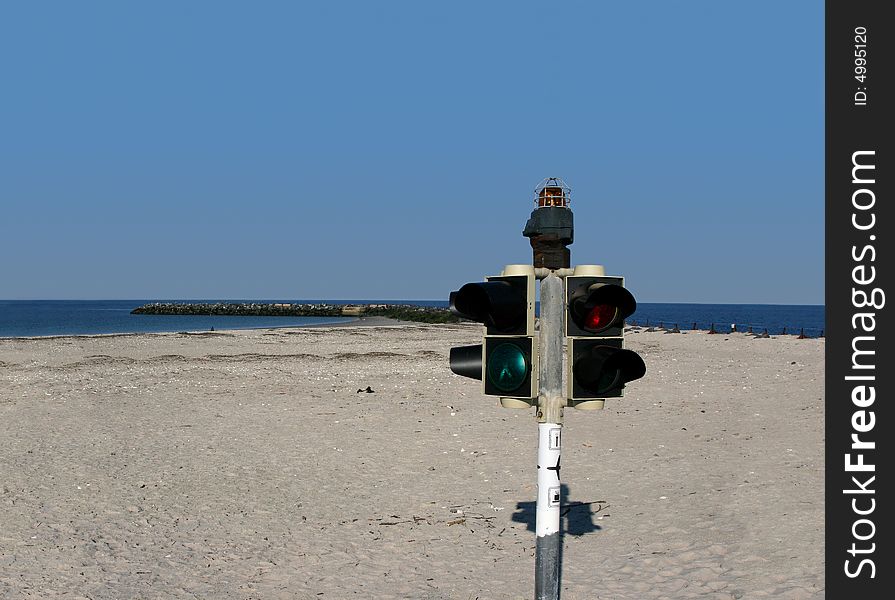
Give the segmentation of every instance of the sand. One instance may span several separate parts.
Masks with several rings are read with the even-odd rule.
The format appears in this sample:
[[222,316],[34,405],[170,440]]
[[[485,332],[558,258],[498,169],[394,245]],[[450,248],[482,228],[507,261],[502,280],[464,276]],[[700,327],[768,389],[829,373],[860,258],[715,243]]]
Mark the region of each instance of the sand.
[[[370,326],[226,332],[0,340],[0,598],[298,598],[527,599],[533,597],[536,422],[532,411],[506,410],[479,392],[479,382],[453,375],[446,364],[450,346],[477,342],[479,326],[384,326],[379,322]],[[627,335],[629,347],[643,354],[649,373],[599,413],[566,409],[562,466],[565,500],[562,588],[564,599],[737,598],[822,598],[824,585],[823,562],[823,340],[641,331]]]

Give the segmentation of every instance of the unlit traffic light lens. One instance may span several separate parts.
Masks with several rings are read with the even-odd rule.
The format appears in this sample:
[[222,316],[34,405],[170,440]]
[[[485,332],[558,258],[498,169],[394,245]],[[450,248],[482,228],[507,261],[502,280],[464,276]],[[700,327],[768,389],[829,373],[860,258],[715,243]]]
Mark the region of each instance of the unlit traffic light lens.
[[607,371],[601,373],[596,383],[594,391],[596,393],[606,393],[615,388],[619,387],[619,381],[621,373],[618,369]]
[[525,354],[517,345],[509,343],[503,343],[496,346],[487,358],[487,369],[490,382],[500,392],[509,393],[515,391],[525,382],[529,372],[529,364]]
[[641,357],[632,351],[607,345],[599,345],[604,342],[580,341],[578,354],[574,364],[574,377],[578,385],[588,393],[593,394],[597,397],[602,394],[618,393],[629,382],[644,376],[646,370],[645,365]]
[[585,316],[583,324],[583,328],[593,333],[597,333],[606,329],[615,323],[618,314],[618,310],[616,306],[607,304],[598,304],[590,309]]

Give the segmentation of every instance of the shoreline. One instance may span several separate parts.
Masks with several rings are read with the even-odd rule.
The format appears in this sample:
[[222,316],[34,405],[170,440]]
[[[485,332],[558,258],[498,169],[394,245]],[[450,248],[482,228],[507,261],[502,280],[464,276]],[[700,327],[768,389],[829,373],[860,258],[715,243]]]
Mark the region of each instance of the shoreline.
[[[370,301],[354,300],[349,304],[335,304],[319,301],[304,303],[279,303],[242,301],[238,304],[223,301],[218,308],[227,312],[231,305],[258,311],[269,305],[280,310],[296,310],[312,312],[323,309],[341,312],[331,317],[316,314],[324,323],[306,323],[313,319],[270,316],[202,315],[188,316],[130,317],[135,305],[146,300],[129,301],[89,301],[67,302],[37,301],[0,301],[0,339],[26,339],[196,332],[241,330],[331,326],[363,326],[370,321],[357,321],[358,317],[384,316],[403,321],[429,322],[427,315],[405,317],[401,312],[411,306],[400,301]],[[754,305],[768,308],[755,311],[731,311],[726,307],[751,305],[722,305],[684,304],[700,310],[677,309],[675,304],[644,303],[627,321],[627,326],[663,329],[673,329],[676,325],[683,331],[715,329],[718,334],[729,334],[731,324],[735,324],[739,332],[762,334],[765,330],[770,335],[798,335],[803,330],[806,337],[815,338],[824,336],[823,308],[820,304],[810,311],[802,311],[807,305]],[[177,307],[205,306],[198,301],[183,304],[177,300]],[[352,311],[363,309],[366,314],[340,314],[347,306]],[[379,314],[379,310],[390,306],[395,314]],[[418,306],[426,312],[428,304]],[[208,304],[209,311],[218,304]]]
[[[445,328],[471,326],[481,327],[480,323],[461,321],[457,323],[431,323],[401,320],[382,316],[361,316],[344,321],[268,327],[239,327],[231,329],[162,331],[90,333],[76,334],[57,334],[38,336],[0,336],[0,343],[7,341],[32,341],[75,338],[82,339],[105,339],[123,337],[148,336],[159,337],[176,335],[201,336],[228,335],[238,332],[297,330],[325,328],[382,327],[441,326]],[[670,327],[666,327],[629,324],[625,328],[626,334],[647,333],[657,332],[665,334],[678,334],[709,333],[710,329],[680,329],[675,331]],[[772,339],[781,338],[799,338],[799,333],[764,334],[745,331],[716,331],[713,335],[741,335],[756,338]],[[806,335],[804,339],[824,339],[824,336],[816,336]]]
[[57,334],[33,336],[0,336],[0,342],[7,340],[43,340],[76,338],[93,339],[140,336],[160,336],[181,335],[200,336],[205,335],[226,334],[234,332],[246,332],[266,330],[297,329],[302,329],[306,327],[347,326],[352,323],[320,323],[322,324],[295,325],[275,327],[262,327],[204,330],[186,330],[130,332],[87,333],[79,334]]
[[106,339],[124,337],[148,336],[157,337],[183,335],[200,337],[205,336],[225,335],[243,332],[298,330],[325,328],[388,327],[393,328],[407,327],[434,326],[444,327],[445,329],[475,325],[481,327],[479,323],[466,322],[452,323],[431,323],[394,319],[389,317],[373,316],[363,316],[344,321],[323,323],[312,323],[301,325],[291,325],[271,327],[260,327],[206,330],[192,330],[144,332],[118,332],[87,334],[58,334],[42,336],[0,336],[0,343],[7,341],[37,341],[59,339]]

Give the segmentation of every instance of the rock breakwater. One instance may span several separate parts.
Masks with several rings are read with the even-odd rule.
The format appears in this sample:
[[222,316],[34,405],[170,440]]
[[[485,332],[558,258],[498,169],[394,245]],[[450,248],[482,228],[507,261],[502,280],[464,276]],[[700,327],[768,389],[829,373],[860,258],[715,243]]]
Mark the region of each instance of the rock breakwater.
[[271,303],[151,303],[133,309],[130,314],[159,315],[205,315],[250,316],[317,317],[342,317],[381,316],[400,320],[433,323],[449,323],[461,320],[444,308],[399,304],[349,304],[345,305],[320,303],[315,304]]

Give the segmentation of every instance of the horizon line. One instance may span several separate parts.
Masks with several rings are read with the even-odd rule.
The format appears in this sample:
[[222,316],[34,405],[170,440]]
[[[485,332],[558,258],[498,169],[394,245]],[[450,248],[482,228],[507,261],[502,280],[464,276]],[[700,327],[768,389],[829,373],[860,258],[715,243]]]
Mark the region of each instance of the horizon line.
[[[242,302],[336,302],[367,302],[388,303],[427,302],[449,302],[444,298],[433,299],[417,298],[387,299],[373,298],[369,299],[349,298],[308,298],[304,299],[268,298],[189,298],[158,297],[156,298],[0,298],[0,302],[79,302],[102,301],[129,302],[172,301],[179,301],[186,302],[191,301]],[[686,304],[709,305],[728,305],[739,306],[750,305],[773,306],[814,306],[825,307],[825,303],[791,303],[769,302],[726,302],[684,301],[645,301],[638,301],[638,304]]]

